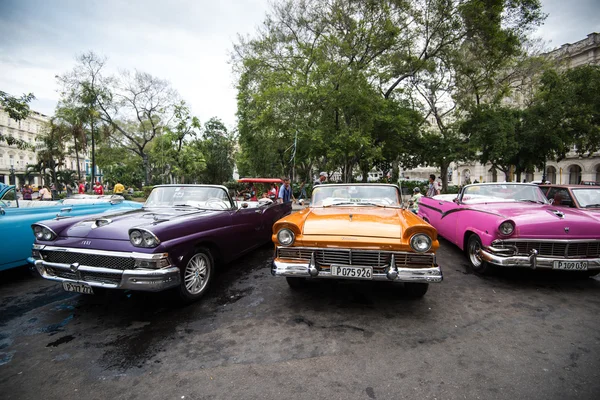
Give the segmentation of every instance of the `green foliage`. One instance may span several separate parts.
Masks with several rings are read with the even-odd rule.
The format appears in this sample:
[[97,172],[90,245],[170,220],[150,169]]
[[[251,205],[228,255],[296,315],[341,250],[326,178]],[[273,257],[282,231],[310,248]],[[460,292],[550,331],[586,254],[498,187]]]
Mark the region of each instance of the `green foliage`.
[[[153,186],[143,186],[142,189],[143,197],[148,197],[153,188]],[[134,193],[134,198],[135,196],[135,191]]]
[[222,121],[214,117],[204,124],[203,139],[200,146],[206,165],[201,177],[201,182],[206,183],[221,184],[230,180],[233,174],[234,164],[234,151],[235,143]]
[[9,115],[9,117],[16,121],[20,121],[28,117],[30,110],[29,103],[36,98],[32,93],[24,94],[20,97],[16,97],[12,96],[5,92],[0,91],[0,105]]

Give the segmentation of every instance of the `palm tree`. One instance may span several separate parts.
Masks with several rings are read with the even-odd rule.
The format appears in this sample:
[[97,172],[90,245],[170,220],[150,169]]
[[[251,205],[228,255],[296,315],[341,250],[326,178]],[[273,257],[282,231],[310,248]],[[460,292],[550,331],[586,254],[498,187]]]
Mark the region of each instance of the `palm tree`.
[[88,110],[82,107],[76,107],[62,102],[56,110],[56,116],[69,132],[74,144],[73,148],[69,148],[69,152],[75,152],[77,167],[77,180],[82,179],[82,172],[80,166],[79,152],[85,153],[87,150],[87,135],[85,127],[85,123],[87,116]]

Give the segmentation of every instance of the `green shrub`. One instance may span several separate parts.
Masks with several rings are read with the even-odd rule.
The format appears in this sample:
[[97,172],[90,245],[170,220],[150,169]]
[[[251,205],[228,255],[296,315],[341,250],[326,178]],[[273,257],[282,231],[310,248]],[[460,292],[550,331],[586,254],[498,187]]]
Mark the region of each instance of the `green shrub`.
[[153,188],[153,186],[143,186],[142,191],[142,196],[136,196],[136,192],[134,192],[134,197],[145,197],[147,198],[150,194]]

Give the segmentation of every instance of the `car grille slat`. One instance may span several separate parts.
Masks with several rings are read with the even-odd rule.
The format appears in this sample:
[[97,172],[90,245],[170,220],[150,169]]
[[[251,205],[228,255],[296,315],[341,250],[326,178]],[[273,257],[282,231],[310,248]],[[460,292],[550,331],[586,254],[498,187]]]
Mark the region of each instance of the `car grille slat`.
[[394,255],[395,263],[396,267],[404,267],[412,265],[431,265],[434,261],[434,255],[430,253],[411,253],[407,252],[373,251],[349,249],[319,249],[297,248],[286,248],[282,247],[277,249],[277,258],[306,262],[310,261],[311,255],[315,253],[315,261],[322,266],[329,266],[333,264],[351,265],[372,266],[375,268],[382,268],[388,266],[392,255]]
[[132,258],[81,253],[51,250],[51,251],[43,250],[41,253],[44,260],[48,262],[63,264],[69,264],[78,263],[86,266],[106,268],[118,270],[133,269],[135,266],[135,260]]
[[67,279],[78,280],[89,282],[94,282],[115,284],[119,284],[121,281],[122,274],[118,272],[113,274],[111,273],[96,272],[84,271],[72,272],[74,271],[60,269],[58,268],[46,267],[47,272],[51,275],[54,276]]
[[565,258],[595,258],[600,257],[600,242],[596,241],[590,242],[562,242],[540,241],[522,241],[508,242],[508,241],[497,247],[509,248],[513,247],[517,249],[517,255],[529,255],[533,249],[538,250],[538,256],[544,257]]

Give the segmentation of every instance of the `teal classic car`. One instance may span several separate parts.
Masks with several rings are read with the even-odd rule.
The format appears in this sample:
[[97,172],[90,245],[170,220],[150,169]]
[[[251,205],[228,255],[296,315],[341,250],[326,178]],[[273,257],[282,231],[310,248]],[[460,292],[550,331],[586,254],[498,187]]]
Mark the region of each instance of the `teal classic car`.
[[31,249],[35,238],[31,230],[31,224],[39,221],[57,218],[64,218],[92,214],[106,214],[142,208],[142,203],[124,200],[122,196],[74,196],[74,198],[53,201],[23,200],[18,198],[15,186],[0,183],[0,271],[28,264],[27,259],[31,254]]

